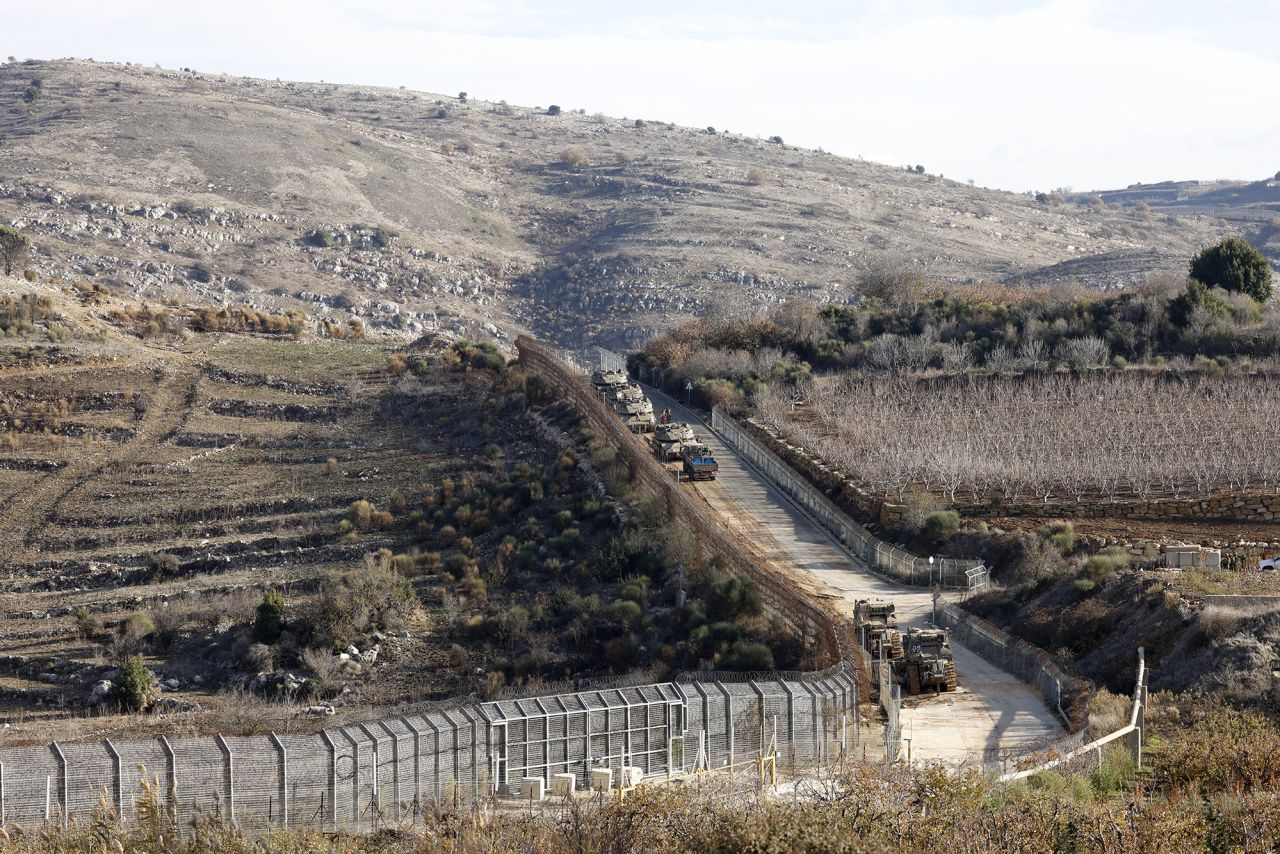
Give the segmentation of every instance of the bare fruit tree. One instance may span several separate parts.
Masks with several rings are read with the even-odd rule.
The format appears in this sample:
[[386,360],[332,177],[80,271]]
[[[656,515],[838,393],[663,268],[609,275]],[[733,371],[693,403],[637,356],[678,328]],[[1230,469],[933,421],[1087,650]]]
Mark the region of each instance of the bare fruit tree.
[[[856,381],[847,377],[823,377],[806,386],[809,405],[794,408],[786,391],[769,387],[754,395],[757,416],[793,442],[807,448],[861,481],[871,490],[900,501],[911,492],[929,491],[955,502],[1105,500],[1203,496],[1218,491],[1242,492],[1275,489],[1280,475],[1280,378],[1273,376],[1214,376],[1125,372],[1084,375],[1031,375],[1016,379],[968,376],[932,379],[877,375]],[[1100,347],[1082,357],[1103,359]]]

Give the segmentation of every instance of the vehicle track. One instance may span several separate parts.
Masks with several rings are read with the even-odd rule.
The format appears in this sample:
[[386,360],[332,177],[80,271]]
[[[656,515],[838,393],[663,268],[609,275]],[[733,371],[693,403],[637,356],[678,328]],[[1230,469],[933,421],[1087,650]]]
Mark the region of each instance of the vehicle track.
[[[717,480],[690,485],[726,523],[755,543],[760,555],[812,595],[830,599],[851,618],[856,599],[879,598],[894,601],[901,626],[922,626],[930,620],[932,601],[928,591],[899,585],[872,573],[752,467],[735,455],[697,415],[668,396],[647,388],[655,407],[671,407],[674,418],[697,425],[698,433],[716,454],[720,465]],[[1065,735],[1059,719],[1046,706],[1040,694],[1013,675],[1003,671],[952,640],[960,686],[956,692],[905,699],[902,715],[903,736],[911,739],[912,760],[936,760],[954,764],[981,761],[1045,745]]]

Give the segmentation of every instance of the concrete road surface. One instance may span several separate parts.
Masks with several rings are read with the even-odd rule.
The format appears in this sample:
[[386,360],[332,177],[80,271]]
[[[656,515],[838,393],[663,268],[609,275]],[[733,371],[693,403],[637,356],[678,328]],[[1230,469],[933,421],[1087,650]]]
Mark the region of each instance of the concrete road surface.
[[[893,601],[901,628],[928,623],[933,602],[927,590],[900,585],[873,574],[752,467],[736,456],[696,415],[662,392],[646,388],[657,412],[669,406],[674,420],[690,422],[719,459],[719,472],[716,481],[689,484],[727,523],[757,543],[761,556],[796,579],[797,586],[834,600],[851,616],[855,600],[871,597]],[[995,759],[1000,755],[1040,747],[1065,735],[1059,718],[1047,708],[1040,694],[1015,676],[1003,671],[952,640],[959,686],[956,692],[904,698],[901,718],[904,739],[909,738],[912,761],[938,760],[951,764]]]

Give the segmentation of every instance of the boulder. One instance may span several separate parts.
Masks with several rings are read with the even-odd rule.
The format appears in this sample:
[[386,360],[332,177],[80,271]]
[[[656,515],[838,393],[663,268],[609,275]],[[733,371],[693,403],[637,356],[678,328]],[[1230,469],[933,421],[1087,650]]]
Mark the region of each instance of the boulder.
[[92,705],[97,705],[105,701],[111,694],[113,688],[113,684],[110,680],[104,679],[94,683],[90,691],[88,701]]

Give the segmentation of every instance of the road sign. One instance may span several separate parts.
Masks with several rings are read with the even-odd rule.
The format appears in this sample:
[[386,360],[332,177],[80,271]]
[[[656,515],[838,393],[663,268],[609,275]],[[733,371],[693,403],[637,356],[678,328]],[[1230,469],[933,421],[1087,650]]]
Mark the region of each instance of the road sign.
[[687,392],[693,390],[693,386],[691,382],[687,382],[685,388]]

